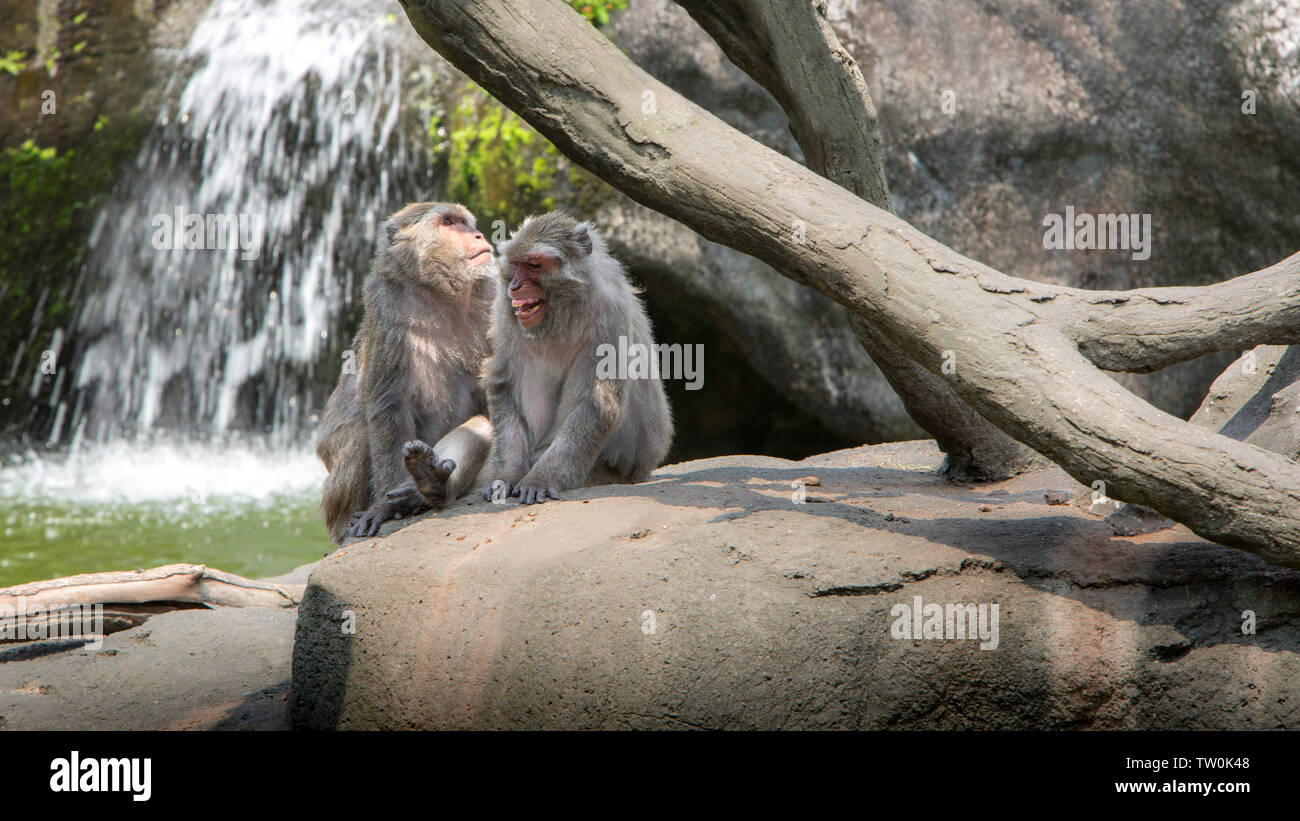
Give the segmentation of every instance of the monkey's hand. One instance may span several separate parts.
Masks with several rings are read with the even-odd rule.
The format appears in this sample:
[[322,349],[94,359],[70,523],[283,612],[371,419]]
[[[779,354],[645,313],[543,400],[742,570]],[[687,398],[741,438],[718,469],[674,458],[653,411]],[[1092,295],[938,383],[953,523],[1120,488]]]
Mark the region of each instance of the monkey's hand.
[[[455,461],[450,459],[439,459],[433,449],[423,441],[413,440],[405,444],[403,453],[405,466],[414,483],[414,487],[429,504],[436,508],[445,507],[448,501],[449,479],[456,467]],[[401,492],[403,487],[388,492],[391,501],[393,495]]]
[[539,475],[536,471],[532,471],[523,478],[513,490],[512,495],[518,495],[522,504],[544,503],[547,498],[554,499],[559,499],[558,493],[561,483],[543,475]]
[[390,505],[385,502],[379,502],[367,510],[353,514],[347,534],[347,538],[368,538],[375,535],[383,523],[395,517],[395,513]]

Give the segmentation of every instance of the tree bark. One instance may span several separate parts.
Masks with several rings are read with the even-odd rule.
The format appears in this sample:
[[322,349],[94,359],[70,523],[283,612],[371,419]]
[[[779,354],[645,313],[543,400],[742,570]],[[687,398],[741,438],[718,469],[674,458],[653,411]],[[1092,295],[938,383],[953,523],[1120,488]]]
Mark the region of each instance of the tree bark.
[[[557,0],[404,0],[407,15],[425,41],[541,132],[567,155],[640,202],[812,286],[865,319],[907,357],[947,382],[962,400],[1011,437],[1047,456],[1084,484],[1104,481],[1107,495],[1153,508],[1212,540],[1251,551],[1274,563],[1300,568],[1300,465],[1273,453],[1188,424],[1147,404],[1108,379],[1080,350],[1086,339],[1111,352],[1147,335],[1149,328],[1120,321],[1100,337],[1090,332],[1086,315],[1067,322],[1050,294],[1067,292],[1011,277],[964,257],[845,189],[740,134],[646,74],[573,10]],[[1209,328],[1186,335],[1210,349],[1290,341],[1273,315],[1296,310],[1277,296],[1300,290],[1294,265],[1273,273],[1281,290],[1245,296],[1246,313],[1259,318],[1224,343]],[[1143,299],[1138,292],[1113,292],[1099,312],[1112,315],[1136,299],[1144,317],[1176,327],[1198,318],[1190,304]],[[1215,287],[1235,295],[1249,294],[1253,281],[1246,276]],[[1204,323],[1238,329],[1232,318],[1210,317]],[[1065,300],[1087,301],[1086,292],[1070,292]]]
[[[811,169],[885,211],[891,210],[884,168],[883,144],[874,102],[856,61],[841,44],[825,17],[825,2],[793,4],[788,0],[678,0],[732,61],[772,95],[788,116],[791,129]],[[1044,461],[1035,452],[1016,442],[965,404],[944,379],[919,366],[872,326],[870,317],[854,316],[855,333],[917,423],[932,435],[946,457],[942,472],[954,479],[994,480],[1014,475]]]
[[1283,455],[1292,460],[1300,459],[1300,346],[1257,346],[1227,367],[1213,383],[1202,403],[1189,422]]
[[72,605],[144,603],[164,601],[205,603],[211,605],[245,607],[294,607],[300,600],[305,586],[271,584],[245,578],[201,565],[189,564],[172,564],[144,570],[102,572],[38,581],[0,589],[0,607],[8,607],[17,617],[33,611],[32,608],[66,607]]

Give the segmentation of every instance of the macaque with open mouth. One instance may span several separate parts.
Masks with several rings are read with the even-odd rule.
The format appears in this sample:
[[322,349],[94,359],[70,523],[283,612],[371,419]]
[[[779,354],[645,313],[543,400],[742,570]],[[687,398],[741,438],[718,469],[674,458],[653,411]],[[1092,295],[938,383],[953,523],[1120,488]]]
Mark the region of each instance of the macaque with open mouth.
[[504,246],[500,269],[500,287],[491,328],[493,352],[485,368],[484,379],[493,429],[491,451],[482,479],[488,483],[483,492],[490,499],[495,482],[498,493],[517,496],[524,504],[540,503],[568,489],[603,483],[644,481],[666,456],[674,433],[669,406],[660,378],[622,379],[601,377],[597,370],[599,346],[618,343],[620,335],[631,342],[653,346],[650,322],[621,265],[610,256],[594,227],[557,212],[527,219]]

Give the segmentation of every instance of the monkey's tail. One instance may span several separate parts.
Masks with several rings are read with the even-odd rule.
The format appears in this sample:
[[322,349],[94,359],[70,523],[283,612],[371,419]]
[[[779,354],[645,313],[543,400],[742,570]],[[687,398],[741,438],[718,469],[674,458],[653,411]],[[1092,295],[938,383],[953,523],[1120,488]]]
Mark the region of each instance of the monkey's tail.
[[[355,463],[339,465],[339,471],[331,474],[325,480],[320,509],[331,538],[336,544],[341,544],[346,535],[353,513],[369,508],[369,492],[370,482],[365,470],[357,470]],[[358,493],[357,488],[363,488],[365,493]]]
[[324,440],[317,452],[329,472],[324,482],[320,510],[331,538],[337,544],[341,544],[346,535],[353,513],[367,509],[371,502],[371,481],[368,456],[364,449],[364,436],[348,437],[342,453],[332,453]]

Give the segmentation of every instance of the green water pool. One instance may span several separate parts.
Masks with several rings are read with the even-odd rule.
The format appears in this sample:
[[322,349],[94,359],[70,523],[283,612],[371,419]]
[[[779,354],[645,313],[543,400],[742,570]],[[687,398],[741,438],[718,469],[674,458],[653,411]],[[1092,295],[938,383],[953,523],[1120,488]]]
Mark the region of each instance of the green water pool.
[[143,568],[178,562],[203,563],[218,569],[253,578],[277,575],[319,558],[333,548],[317,512],[317,495],[282,496],[251,503],[215,503],[57,504],[0,499],[0,586],[81,573]]

